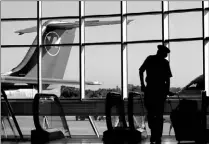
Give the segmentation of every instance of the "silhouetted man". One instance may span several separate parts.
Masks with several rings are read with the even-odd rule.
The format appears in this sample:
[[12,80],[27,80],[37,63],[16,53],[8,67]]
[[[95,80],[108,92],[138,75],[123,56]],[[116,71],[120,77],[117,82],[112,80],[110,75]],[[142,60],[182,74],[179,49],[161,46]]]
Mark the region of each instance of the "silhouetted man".
[[[151,143],[155,142],[157,143],[161,143],[161,139],[163,130],[163,119],[164,105],[166,98],[169,93],[170,83],[170,77],[172,77],[172,75],[169,64],[168,60],[165,59],[170,51],[168,48],[162,45],[158,45],[158,50],[156,55],[152,55],[148,56],[142,65],[139,69],[139,73],[141,82],[141,89],[144,93],[144,101],[148,114],[147,116],[148,120],[148,124],[151,131],[151,136],[150,141]],[[144,73],[146,71],[146,85],[145,87],[144,77]]]

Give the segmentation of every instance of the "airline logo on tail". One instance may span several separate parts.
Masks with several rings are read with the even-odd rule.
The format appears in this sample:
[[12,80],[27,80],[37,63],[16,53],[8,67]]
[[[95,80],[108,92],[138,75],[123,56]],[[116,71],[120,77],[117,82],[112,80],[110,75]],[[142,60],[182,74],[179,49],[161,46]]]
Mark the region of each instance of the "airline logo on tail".
[[[55,31],[52,31],[48,32],[44,38],[44,42],[43,40],[44,45],[51,44],[61,44],[61,38]],[[45,46],[44,48],[46,49],[47,53],[51,56],[55,56],[59,53],[60,49],[60,46]]]

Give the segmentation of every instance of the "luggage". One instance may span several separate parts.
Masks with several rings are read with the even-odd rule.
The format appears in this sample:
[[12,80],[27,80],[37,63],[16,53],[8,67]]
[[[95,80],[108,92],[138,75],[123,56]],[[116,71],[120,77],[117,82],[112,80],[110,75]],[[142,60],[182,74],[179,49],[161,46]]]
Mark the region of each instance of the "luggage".
[[172,109],[170,116],[171,121],[174,129],[176,139],[178,142],[183,141],[192,141],[199,142],[201,139],[201,112],[198,110],[197,101],[193,100],[188,100],[184,99],[180,100],[179,98],[179,105],[174,109]]

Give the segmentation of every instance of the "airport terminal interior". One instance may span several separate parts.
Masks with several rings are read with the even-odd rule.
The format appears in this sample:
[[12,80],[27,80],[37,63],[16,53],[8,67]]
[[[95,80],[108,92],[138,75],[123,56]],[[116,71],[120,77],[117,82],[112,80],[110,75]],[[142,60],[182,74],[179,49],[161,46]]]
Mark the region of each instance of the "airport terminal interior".
[[[45,143],[64,144],[88,144],[92,143],[105,144],[113,143],[122,144],[146,144],[151,143],[151,131],[148,124],[147,111],[144,104],[144,93],[139,74],[139,69],[145,61],[148,56],[157,54],[160,45],[169,49],[168,55],[165,59],[169,62],[171,72],[169,93],[166,98],[163,116],[162,144],[192,143],[209,143],[209,55],[209,1],[90,1],[86,1],[1,1],[1,143],[6,144],[10,143],[27,144]],[[173,120],[173,114],[183,103],[188,105],[186,114],[182,114],[178,122]],[[192,102],[196,109],[192,111],[187,102]],[[153,71],[159,69],[157,64]],[[188,117],[184,118],[187,113]]]

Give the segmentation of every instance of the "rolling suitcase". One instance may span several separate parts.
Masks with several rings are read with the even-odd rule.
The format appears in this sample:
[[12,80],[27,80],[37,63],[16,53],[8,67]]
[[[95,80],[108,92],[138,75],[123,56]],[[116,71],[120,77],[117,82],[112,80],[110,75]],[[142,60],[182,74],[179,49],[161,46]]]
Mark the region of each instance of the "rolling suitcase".
[[174,129],[175,135],[176,140],[180,143],[182,141],[193,141],[197,142],[197,143],[201,141],[201,114],[199,110],[198,111],[197,101],[193,100],[188,100],[184,99],[180,100],[179,96],[179,105],[174,109],[173,110],[171,106],[172,112],[171,110],[170,118],[172,125]]

